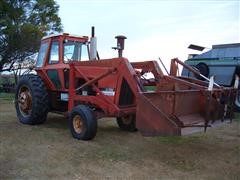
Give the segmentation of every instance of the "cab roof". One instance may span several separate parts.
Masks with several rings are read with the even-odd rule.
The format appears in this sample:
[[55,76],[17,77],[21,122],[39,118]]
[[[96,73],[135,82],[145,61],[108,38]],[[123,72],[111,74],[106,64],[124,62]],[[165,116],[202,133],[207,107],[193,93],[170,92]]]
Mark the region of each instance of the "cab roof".
[[50,38],[59,36],[72,37],[81,39],[88,40],[88,36],[82,36],[66,33],[59,33],[57,34],[51,34],[43,37],[41,40],[44,40]]

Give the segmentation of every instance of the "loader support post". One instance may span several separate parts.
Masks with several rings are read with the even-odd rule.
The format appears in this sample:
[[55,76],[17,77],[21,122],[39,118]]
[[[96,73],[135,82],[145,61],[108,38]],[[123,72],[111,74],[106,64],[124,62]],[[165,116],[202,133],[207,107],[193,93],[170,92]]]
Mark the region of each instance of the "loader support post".
[[70,97],[68,101],[68,110],[69,112],[73,109],[74,105],[75,88],[75,76],[74,67],[73,63],[70,63],[69,66],[70,66],[69,75],[69,97]]

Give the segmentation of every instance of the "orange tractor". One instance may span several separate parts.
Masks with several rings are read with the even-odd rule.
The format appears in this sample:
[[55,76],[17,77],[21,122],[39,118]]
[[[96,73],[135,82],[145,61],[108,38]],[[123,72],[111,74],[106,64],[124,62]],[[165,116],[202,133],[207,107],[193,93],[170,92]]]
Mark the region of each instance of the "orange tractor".
[[[18,118],[21,123],[28,124],[41,124],[46,120],[48,112],[54,112],[64,114],[68,116],[70,130],[74,138],[85,140],[89,140],[95,137],[97,130],[97,119],[104,117],[116,117],[119,128],[123,130],[132,132],[137,131],[146,136],[165,135],[183,135],[198,130],[205,130],[220,121],[221,122],[227,119],[232,120],[233,114],[233,104],[236,94],[236,88],[226,88],[218,86],[212,79],[208,82],[189,78],[177,76],[178,69],[178,65],[182,65],[196,75],[201,75],[198,71],[176,59],[172,59],[170,74],[165,76],[160,67],[156,61],[135,62],[131,63],[126,58],[122,57],[125,36],[117,36],[117,45],[114,49],[118,50],[118,57],[110,59],[100,59],[96,47],[96,40],[93,27],[91,40],[86,36],[75,36],[65,33],[57,35],[52,35],[42,38],[41,44],[35,68],[36,74],[31,73],[22,75],[17,86],[15,101],[15,105]],[[236,79],[235,87],[239,86]],[[145,75],[150,74],[151,78]]]

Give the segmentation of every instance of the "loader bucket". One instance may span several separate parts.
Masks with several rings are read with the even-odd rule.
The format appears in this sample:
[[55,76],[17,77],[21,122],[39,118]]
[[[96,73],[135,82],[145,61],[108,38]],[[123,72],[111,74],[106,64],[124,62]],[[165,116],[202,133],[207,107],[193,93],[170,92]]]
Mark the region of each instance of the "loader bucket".
[[227,110],[225,104],[218,102],[220,98],[213,94],[215,93],[205,90],[180,90],[176,91],[170,91],[148,92],[139,93],[137,99],[136,124],[137,128],[143,136],[155,136],[159,135],[163,136],[167,136],[171,135],[176,136],[188,134],[198,131],[203,131],[214,124],[218,124],[216,120],[220,119],[222,120],[227,117]]

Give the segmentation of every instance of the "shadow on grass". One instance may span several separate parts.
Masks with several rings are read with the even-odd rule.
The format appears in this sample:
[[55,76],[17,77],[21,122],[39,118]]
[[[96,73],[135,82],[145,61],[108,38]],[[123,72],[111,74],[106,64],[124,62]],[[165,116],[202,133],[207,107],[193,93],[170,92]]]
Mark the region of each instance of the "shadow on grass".
[[68,129],[68,120],[67,118],[63,116],[50,113],[49,113],[46,121],[43,125],[44,127],[58,129]]
[[240,113],[235,113],[234,116],[234,120],[236,121],[240,121]]
[[103,132],[112,133],[118,133],[122,131],[117,127],[113,126],[102,126],[100,123],[98,126],[98,130]]

